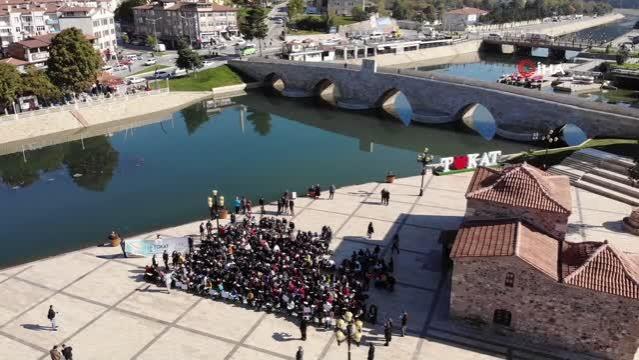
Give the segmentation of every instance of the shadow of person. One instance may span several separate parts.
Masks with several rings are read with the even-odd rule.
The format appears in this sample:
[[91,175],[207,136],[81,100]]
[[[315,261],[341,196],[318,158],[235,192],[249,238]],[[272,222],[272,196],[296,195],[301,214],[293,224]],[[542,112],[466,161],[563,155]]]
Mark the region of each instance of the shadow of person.
[[38,331],[51,330],[53,329],[49,326],[44,326],[37,324],[21,324],[22,327],[28,330]]
[[274,332],[272,336],[273,339],[279,342],[283,342],[296,340],[296,338],[293,338],[291,334],[282,332]]

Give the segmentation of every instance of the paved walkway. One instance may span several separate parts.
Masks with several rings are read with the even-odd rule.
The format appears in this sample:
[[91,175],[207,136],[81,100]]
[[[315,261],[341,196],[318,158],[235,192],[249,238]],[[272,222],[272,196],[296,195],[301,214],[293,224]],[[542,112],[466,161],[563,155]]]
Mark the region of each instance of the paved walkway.
[[[144,258],[122,258],[118,248],[94,247],[0,271],[0,347],[3,359],[48,359],[47,351],[55,344],[66,343],[72,346],[77,359],[168,359],[207,359],[264,360],[292,359],[298,346],[304,346],[306,359],[334,360],[346,358],[346,345],[337,346],[332,333],[309,328],[308,342],[300,342],[297,326],[286,319],[175,291],[170,294],[141,280],[144,265],[150,262]],[[376,359],[410,360],[427,359],[589,359],[581,355],[568,354],[548,349],[534,349],[513,343],[509,338],[473,332],[448,321],[449,276],[442,266],[440,231],[457,228],[465,211],[464,193],[471,173],[438,177],[428,177],[424,197],[417,197],[420,177],[398,179],[394,184],[369,183],[339,189],[334,200],[299,198],[296,203],[298,210],[293,219],[299,229],[318,231],[324,223],[332,227],[336,237],[331,244],[338,260],[350,255],[353,250],[378,244],[385,249],[395,233],[399,233],[401,253],[395,257],[397,284],[394,294],[371,290],[372,303],[378,304],[381,320],[387,315],[397,318],[404,308],[409,314],[409,336],[394,337],[390,347],[377,346]],[[629,206],[573,188],[574,211],[569,238],[575,241],[608,239],[627,250],[639,252],[636,239],[619,232],[619,220],[630,212]],[[184,225],[147,234],[183,235],[196,233],[199,222]],[[59,312],[59,331],[51,331],[46,320],[47,309],[51,303]],[[382,329],[378,326],[365,329],[365,341],[381,345]],[[379,192],[383,187],[391,191],[390,206],[379,205]],[[353,349],[353,359],[366,359],[366,346]],[[367,224],[372,221],[376,231],[371,241],[366,238]],[[268,205],[267,210],[274,211],[274,206]]]

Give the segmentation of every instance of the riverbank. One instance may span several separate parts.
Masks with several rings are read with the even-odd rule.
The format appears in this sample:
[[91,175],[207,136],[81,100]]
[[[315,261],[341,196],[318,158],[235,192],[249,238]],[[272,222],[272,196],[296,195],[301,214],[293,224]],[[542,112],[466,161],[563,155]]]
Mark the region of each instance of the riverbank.
[[[384,54],[373,57],[379,66],[383,67],[396,66],[402,67],[414,63],[440,62],[440,60],[457,57],[461,55],[472,53],[477,53],[480,49],[482,43],[481,39],[473,39],[446,46],[435,47],[418,50],[396,54]],[[606,24],[622,19],[624,15],[617,13],[607,15],[595,18],[590,18],[562,23],[546,23],[524,26],[519,28],[509,29],[510,32],[533,32],[556,36],[563,35]],[[361,64],[362,60],[363,59],[349,59],[346,63],[353,64]],[[345,61],[337,61],[336,62],[342,63]]]
[[[159,120],[175,111],[202,100],[211,97],[211,92],[179,92],[155,91],[150,94],[139,94],[91,104],[78,104],[77,108],[73,107],[58,111],[45,112],[38,115],[25,114],[11,115],[0,117],[0,154],[10,153],[13,144],[32,139],[40,139],[44,137],[86,131],[94,127],[101,127],[127,120],[132,123],[141,122],[150,119],[155,119]],[[28,150],[28,146],[22,149]]]
[[[195,296],[176,290],[167,295],[166,290],[142,281],[143,267],[151,262],[148,258],[122,257],[119,247],[92,247],[0,270],[0,295],[12,301],[0,304],[0,342],[8,359],[43,359],[54,344],[64,343],[73,346],[76,357],[86,359],[230,359],[237,360],[290,358],[302,344],[307,358],[322,360],[335,359],[344,355],[345,349],[337,345],[331,332],[309,327],[308,341],[302,342],[296,338],[296,324],[286,318],[249,310],[223,302]],[[293,222],[299,230],[319,231],[323,225],[332,226],[334,237],[330,245],[337,263],[359,249],[372,249],[378,244],[387,257],[390,252],[390,242],[397,233],[400,238],[400,254],[394,255],[396,286],[393,294],[371,287],[369,301],[377,305],[381,314],[392,316],[406,310],[410,315],[407,337],[394,337],[390,347],[378,346],[375,358],[401,360],[436,358],[506,358],[510,353],[522,358],[567,359],[593,360],[589,356],[564,352],[550,348],[533,347],[516,343],[509,337],[481,334],[449,321],[448,306],[450,295],[448,269],[439,265],[443,256],[440,238],[445,231],[457,229],[465,213],[466,203],[464,194],[472,173],[443,176],[426,175],[424,196],[418,197],[421,176],[398,179],[392,184],[374,182],[338,188],[334,200],[328,200],[326,192],[320,199],[297,198],[295,216],[279,216]],[[638,251],[635,238],[611,227],[630,212],[630,206],[571,187],[574,208],[569,225],[581,229],[568,234],[571,242],[605,238],[621,249],[634,252]],[[137,237],[153,238],[158,234],[166,236],[183,236],[198,233],[199,220],[183,225],[150,232]],[[367,324],[364,331],[365,343],[381,344],[381,326]],[[58,331],[50,331],[44,316],[50,304],[59,312]],[[387,207],[379,204],[379,193],[384,187],[391,192],[391,202]],[[367,346],[353,347],[354,358],[366,358]],[[366,235],[368,222],[374,223],[375,232],[370,240]],[[266,208],[269,216],[274,215],[275,205]]]

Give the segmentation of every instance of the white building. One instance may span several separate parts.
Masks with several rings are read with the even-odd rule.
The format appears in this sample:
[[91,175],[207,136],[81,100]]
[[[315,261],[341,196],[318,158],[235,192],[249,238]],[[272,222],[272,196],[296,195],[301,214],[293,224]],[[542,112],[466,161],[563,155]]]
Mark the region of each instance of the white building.
[[57,16],[56,7],[48,4],[41,4],[37,5],[26,3],[20,4],[0,4],[0,47],[5,48],[11,43],[22,40],[31,36],[43,35],[56,31]]
[[95,36],[95,46],[105,58],[109,58],[116,53],[117,44],[114,17],[113,13],[101,7],[96,8],[88,7],[66,6],[58,9],[59,30],[62,30],[73,27],[80,29],[86,35]]
[[365,6],[365,0],[327,0],[327,14],[331,15],[344,16],[352,16],[352,10],[356,7],[364,10]]
[[467,26],[471,25],[475,25],[479,20],[480,16],[486,15],[489,12],[477,8],[467,7],[463,7],[463,8],[452,10],[445,13],[443,19],[444,30],[455,31],[461,31],[465,30]]

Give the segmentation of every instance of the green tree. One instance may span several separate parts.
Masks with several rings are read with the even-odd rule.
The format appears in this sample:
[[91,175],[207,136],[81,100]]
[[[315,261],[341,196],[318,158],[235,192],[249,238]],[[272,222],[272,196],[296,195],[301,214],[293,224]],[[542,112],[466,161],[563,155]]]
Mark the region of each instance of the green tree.
[[22,75],[22,83],[23,85],[21,93],[24,95],[33,95],[42,101],[47,102],[61,98],[62,96],[61,90],[54,85],[53,84],[45,73],[31,66],[26,68],[26,73]]
[[423,9],[424,19],[430,22],[436,21],[437,17],[437,13],[435,7],[431,4],[427,4]]
[[622,48],[618,50],[616,57],[616,61],[618,65],[622,65],[625,64],[630,57],[630,51],[626,48]]
[[11,108],[13,103],[21,90],[22,86],[22,83],[20,75],[15,66],[4,63],[0,63],[0,110],[4,110],[6,112],[6,108]]
[[387,16],[388,14],[388,12],[386,8],[386,1],[384,0],[378,0],[377,3],[377,11],[380,17],[381,16]]
[[303,13],[304,9],[304,1],[302,0],[291,0],[288,2],[287,9],[289,18],[292,19],[297,16]]
[[408,19],[409,15],[409,9],[407,3],[403,0],[395,0],[392,7],[392,17],[396,19],[403,20]]
[[129,38],[128,34],[123,32],[121,36],[121,38],[124,43],[128,43],[129,42]]
[[202,67],[203,65],[202,59],[199,54],[195,52],[183,41],[178,41],[178,57],[176,61],[178,68],[186,69],[187,71],[191,71]]
[[70,28],[64,30],[54,37],[50,46],[47,73],[52,82],[65,92],[81,92],[86,90],[92,86],[96,81],[98,72],[102,63],[102,59],[82,32],[76,28]]
[[158,43],[158,42],[157,38],[153,35],[148,35],[146,41],[147,46],[151,47],[152,49],[156,49],[155,48]]
[[359,21],[364,21],[368,19],[368,13],[362,8],[358,6],[352,8],[352,16],[354,20]]
[[119,4],[115,11],[114,10],[114,15],[115,19],[121,23],[133,24],[134,20],[133,7],[139,6],[147,4],[147,0],[125,0]]
[[267,14],[264,8],[256,6],[251,6],[248,10],[245,18],[239,29],[245,39],[249,40],[258,39],[260,43],[260,54],[261,52],[262,45],[262,40],[267,36],[268,32],[268,27],[266,23]]

